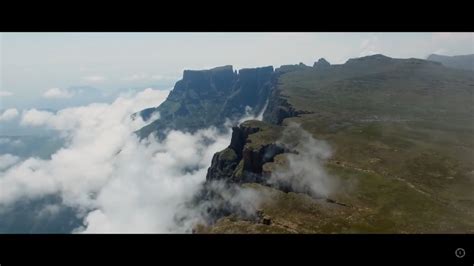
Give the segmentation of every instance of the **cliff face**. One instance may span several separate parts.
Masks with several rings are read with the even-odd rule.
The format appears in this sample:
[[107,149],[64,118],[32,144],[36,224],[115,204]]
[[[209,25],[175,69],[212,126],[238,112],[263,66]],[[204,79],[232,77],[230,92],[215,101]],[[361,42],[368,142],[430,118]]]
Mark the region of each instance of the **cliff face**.
[[267,108],[263,116],[263,120],[269,123],[277,125],[281,125],[281,124],[285,118],[294,117],[307,112],[297,110],[292,106],[288,103],[287,99],[284,98],[279,90],[273,90],[269,98],[269,103]]
[[[243,183],[255,183],[266,184],[266,180],[270,174],[263,170],[266,163],[273,162],[276,155],[288,152],[282,147],[276,144],[277,141],[283,128],[281,125],[285,118],[294,117],[307,113],[306,111],[297,110],[288,103],[287,99],[283,96],[278,88],[278,81],[280,76],[288,72],[311,68],[303,65],[289,65],[278,68],[270,77],[268,69],[264,72],[254,72],[240,73],[249,80],[257,80],[254,75],[263,76],[267,79],[270,78],[272,86],[268,92],[266,90],[268,104],[263,116],[263,121],[250,120],[243,123],[237,127],[233,127],[231,142],[229,146],[222,151],[215,154],[213,158],[206,177],[207,182],[215,180],[223,180],[230,183],[242,184]],[[255,102],[249,102],[248,104],[259,105]],[[252,87],[248,85],[246,87]]]
[[225,66],[212,69],[199,71],[191,70],[184,70],[183,79],[177,82],[166,100],[160,106],[143,110],[139,113],[145,120],[150,118],[154,112],[160,112],[160,118],[138,131],[138,135],[142,138],[154,133],[161,137],[166,129],[174,129],[191,132],[211,126],[221,127],[227,118],[232,120],[239,118],[245,114],[247,106],[252,108],[254,113],[261,111],[264,106],[273,85],[272,78],[274,72],[272,66],[249,69],[243,69],[238,72],[234,72],[232,66]]
[[206,177],[206,181],[221,180],[233,183],[265,183],[267,177],[263,172],[263,165],[274,160],[276,155],[286,152],[284,148],[276,144],[281,128],[261,121],[250,120],[243,123],[238,127],[234,127],[230,145],[222,151],[215,154]]
[[242,110],[244,110],[247,105],[258,111],[262,110],[269,95],[274,83],[273,76],[274,72],[273,67],[269,66],[265,67],[250,69],[243,69],[239,71],[238,77],[230,93],[226,99],[222,108],[222,115],[225,117],[235,117],[242,114]]

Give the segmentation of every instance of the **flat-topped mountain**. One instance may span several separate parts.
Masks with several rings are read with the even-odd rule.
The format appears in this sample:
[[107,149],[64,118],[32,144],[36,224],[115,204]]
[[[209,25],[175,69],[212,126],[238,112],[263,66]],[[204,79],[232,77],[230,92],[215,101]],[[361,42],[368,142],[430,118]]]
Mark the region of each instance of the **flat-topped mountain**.
[[139,113],[146,120],[150,118],[154,112],[159,112],[160,118],[138,131],[140,137],[145,137],[154,132],[159,134],[168,129],[175,129],[193,132],[199,129],[211,126],[222,126],[226,119],[237,119],[246,113],[246,109],[250,108],[255,115],[264,108],[272,83],[272,75],[274,71],[272,66],[234,71],[232,66],[224,66],[206,70],[185,70],[182,79],[177,82],[166,100],[160,106],[146,109]]

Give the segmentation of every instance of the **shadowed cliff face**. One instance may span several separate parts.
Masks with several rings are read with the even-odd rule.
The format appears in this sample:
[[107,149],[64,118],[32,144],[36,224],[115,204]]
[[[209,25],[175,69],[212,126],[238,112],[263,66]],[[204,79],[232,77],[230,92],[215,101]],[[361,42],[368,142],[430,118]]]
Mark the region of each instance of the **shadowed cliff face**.
[[251,182],[262,183],[266,181],[262,173],[263,165],[268,162],[271,162],[275,156],[286,151],[286,149],[274,143],[278,138],[279,127],[263,122],[254,120],[250,120],[243,123],[238,127],[233,127],[232,139],[230,145],[222,151],[215,154],[205,180],[209,182],[216,180],[222,180],[234,183],[247,183]]
[[232,128],[232,137],[230,145],[225,149],[214,154],[211,165],[208,170],[206,177],[206,181],[191,203],[192,209],[197,209],[201,211],[200,215],[204,218],[205,223],[212,224],[220,218],[231,214],[241,218],[254,220],[258,218],[257,209],[260,200],[266,198],[262,194],[250,189],[245,189],[242,185],[246,183],[257,183],[266,184],[269,176],[263,173],[263,165],[269,162],[272,162],[276,155],[281,154],[288,150],[279,145],[275,144],[278,138],[280,127],[256,120],[248,120],[237,126]]
[[156,112],[160,113],[160,118],[137,132],[141,138],[146,137],[152,133],[156,133],[160,137],[168,129],[172,129],[191,132],[211,126],[222,128],[227,119],[234,121],[246,114],[246,108],[250,107],[255,114],[262,110],[273,86],[272,79],[274,71],[272,66],[250,69],[244,69],[234,72],[232,66],[224,66],[212,69],[199,71],[188,70],[184,71],[183,79],[177,82],[165,102],[158,107],[145,109],[139,113],[145,119],[149,119]]
[[296,110],[293,106],[288,103],[287,99],[283,98],[279,90],[272,90],[269,100],[269,103],[267,109],[263,115],[263,121],[273,124],[277,125],[281,125],[284,119],[310,113],[311,112],[300,110]]

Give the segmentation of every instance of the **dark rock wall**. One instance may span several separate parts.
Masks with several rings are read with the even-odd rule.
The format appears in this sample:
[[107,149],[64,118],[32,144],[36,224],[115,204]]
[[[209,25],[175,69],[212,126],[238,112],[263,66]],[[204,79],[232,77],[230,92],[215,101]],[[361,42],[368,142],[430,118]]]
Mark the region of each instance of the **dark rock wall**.
[[246,183],[250,182],[265,183],[265,178],[262,172],[263,165],[268,162],[272,162],[276,155],[286,152],[286,150],[274,143],[274,140],[270,140],[266,143],[259,145],[248,145],[251,144],[249,136],[265,129],[245,123],[233,128],[231,143],[227,148],[222,151],[215,154],[206,177],[206,181],[223,180],[233,183]]
[[149,108],[139,112],[143,119],[149,119],[155,111],[160,113],[160,118],[137,132],[140,137],[146,137],[155,132],[159,138],[168,129],[174,129],[191,132],[211,126],[222,127],[226,119],[235,120],[241,117],[245,114],[247,106],[251,107],[255,114],[261,111],[273,87],[272,79],[274,71],[273,66],[241,70],[237,73],[233,71],[232,66],[225,66],[212,69],[199,71],[191,70],[184,70],[183,79],[177,82],[165,102],[155,108]]

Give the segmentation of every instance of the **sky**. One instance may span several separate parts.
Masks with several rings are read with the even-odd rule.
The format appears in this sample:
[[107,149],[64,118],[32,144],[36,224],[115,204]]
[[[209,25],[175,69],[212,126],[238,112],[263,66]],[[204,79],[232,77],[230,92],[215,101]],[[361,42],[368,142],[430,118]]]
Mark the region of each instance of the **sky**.
[[[118,89],[151,87],[159,89],[169,89],[181,78],[183,69],[204,69],[222,65],[233,65],[235,69],[271,65],[277,67],[284,64],[296,64],[301,62],[310,65],[322,56],[333,64],[340,64],[351,58],[378,53],[397,58],[425,58],[432,53],[448,55],[470,54],[474,53],[474,33],[228,33],[115,33],[97,32],[95,33],[0,33],[0,61],[1,65],[0,109],[17,108],[45,107],[62,100],[74,98],[76,93],[69,90],[70,86],[86,86],[100,89],[104,94]],[[57,108],[65,107],[59,104]]]

